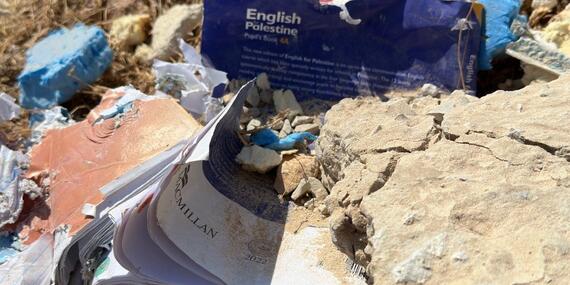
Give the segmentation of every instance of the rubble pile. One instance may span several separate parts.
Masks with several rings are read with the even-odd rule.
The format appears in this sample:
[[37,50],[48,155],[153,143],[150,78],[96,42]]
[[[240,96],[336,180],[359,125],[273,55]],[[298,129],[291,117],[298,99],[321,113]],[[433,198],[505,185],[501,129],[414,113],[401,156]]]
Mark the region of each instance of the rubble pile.
[[[467,96],[458,92],[440,99],[425,97],[397,100],[384,103],[376,99],[344,99],[328,113],[318,143],[318,159],[323,167],[323,179],[331,194],[323,205],[324,214],[329,215],[334,242],[344,251],[352,252],[359,263],[368,266],[369,282],[376,284],[406,283],[411,284],[440,284],[484,282],[521,283],[541,282],[563,284],[570,280],[566,272],[568,237],[565,233],[569,216],[567,212],[570,160],[568,149],[569,133],[567,123],[570,100],[567,96],[567,76],[547,84],[536,84],[515,92],[500,91],[480,99]],[[357,124],[360,128],[346,128]]]
[[[281,2],[247,0],[231,3],[225,1],[51,1],[24,0],[10,3],[0,1],[0,151],[0,285],[63,284],[459,284],[569,284],[570,166],[570,7],[568,0],[485,0],[475,1],[387,0],[382,3],[359,1],[320,1],[308,6],[305,0]],[[423,17],[427,11],[438,11],[438,18]]]

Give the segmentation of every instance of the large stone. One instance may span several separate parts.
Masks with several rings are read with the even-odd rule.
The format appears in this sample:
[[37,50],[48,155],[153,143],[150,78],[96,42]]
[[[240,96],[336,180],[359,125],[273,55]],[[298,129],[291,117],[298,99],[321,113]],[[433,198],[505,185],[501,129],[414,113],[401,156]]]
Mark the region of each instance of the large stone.
[[277,171],[277,175],[274,186],[276,191],[280,194],[287,195],[293,192],[299,184],[302,179],[306,177],[319,177],[320,172],[316,158],[314,156],[304,155],[294,155],[290,156],[286,156],[283,162]]

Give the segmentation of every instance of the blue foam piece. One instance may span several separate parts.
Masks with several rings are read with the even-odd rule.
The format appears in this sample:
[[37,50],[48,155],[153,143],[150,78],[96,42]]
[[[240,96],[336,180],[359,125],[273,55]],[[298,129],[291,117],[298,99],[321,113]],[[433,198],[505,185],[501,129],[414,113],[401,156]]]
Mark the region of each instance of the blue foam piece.
[[510,43],[517,40],[519,38],[511,32],[511,24],[518,15],[520,8],[520,0],[480,0],[479,3],[482,3],[485,7],[485,24],[482,31],[486,38],[487,39],[481,41],[481,44],[478,61],[479,69],[484,70],[490,70],[492,67],[491,62],[493,58],[505,52],[506,46]]
[[103,30],[95,26],[86,26],[82,24],[77,24],[72,29],[62,28],[51,33],[26,52],[26,66],[18,78],[20,90],[19,102],[21,106],[30,109],[46,109],[62,103],[70,99],[80,89],[97,80],[110,65],[113,56]]
[[311,142],[315,141],[317,137],[307,132],[303,132],[295,133],[291,134],[284,138],[280,139],[274,132],[269,129],[262,129],[250,137],[250,141],[256,145],[277,151],[281,151],[294,149],[296,144],[304,142],[305,140]]
[[272,131],[270,129],[264,128],[255,133],[251,135],[250,140],[253,144],[263,147],[274,143],[279,142],[279,137]]

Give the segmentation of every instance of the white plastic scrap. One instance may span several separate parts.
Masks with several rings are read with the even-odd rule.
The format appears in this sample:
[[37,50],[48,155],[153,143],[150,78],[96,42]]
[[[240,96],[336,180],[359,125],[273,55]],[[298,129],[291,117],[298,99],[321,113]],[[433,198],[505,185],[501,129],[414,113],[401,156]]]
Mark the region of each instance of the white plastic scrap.
[[21,171],[20,166],[23,162],[24,158],[22,154],[11,150],[0,144],[0,228],[7,224],[11,224],[16,221],[22,209],[23,203],[23,192],[19,188],[20,173]]
[[352,18],[346,6],[347,3],[352,1],[354,0],[321,0],[320,3],[323,6],[336,6],[340,8],[341,8],[341,12],[339,14],[340,18],[349,24],[354,25],[358,25],[363,21],[361,20]]
[[[75,121],[67,116],[67,111],[64,107],[57,106],[51,109],[44,110],[37,114],[32,115],[31,129],[32,129],[31,139],[32,144],[36,144],[40,142],[43,136],[47,131],[51,129],[55,129],[64,128],[71,125],[75,123]],[[35,121],[32,119],[37,116],[43,117],[41,120]]]
[[220,85],[229,83],[226,73],[213,68],[198,54],[194,48],[183,41],[179,39],[179,47],[184,56],[186,63],[170,63],[158,60],[155,60],[153,68],[157,80],[166,76],[176,76],[182,78],[185,82],[185,90],[181,90],[180,104],[188,111],[198,116],[204,116],[206,123],[221,111],[222,100],[211,96],[215,88]]
[[0,92],[0,122],[11,120],[19,116],[21,112],[20,106],[19,106],[15,103],[15,99],[8,95],[8,94]]

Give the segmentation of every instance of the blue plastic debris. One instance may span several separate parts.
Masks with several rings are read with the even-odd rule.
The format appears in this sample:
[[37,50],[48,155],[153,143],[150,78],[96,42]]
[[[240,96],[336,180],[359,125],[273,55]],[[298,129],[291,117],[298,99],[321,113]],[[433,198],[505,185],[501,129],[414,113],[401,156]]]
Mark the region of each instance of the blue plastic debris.
[[279,138],[272,130],[268,129],[262,129],[254,134],[250,137],[250,141],[256,145],[277,151],[281,151],[294,149],[296,145],[305,141],[312,142],[318,138],[310,133],[306,132],[293,133],[282,139]]
[[20,105],[29,109],[46,109],[67,101],[80,89],[97,80],[109,66],[112,60],[112,51],[108,44],[103,30],[95,26],[86,26],[82,24],[77,24],[71,29],[63,28],[51,33],[45,38],[34,45],[26,54],[26,66],[18,78],[20,90]]
[[486,40],[481,40],[481,45],[478,62],[479,68],[481,70],[490,70],[492,67],[491,62],[494,57],[505,52],[506,46],[510,43],[515,41],[519,38],[511,32],[511,24],[518,15],[520,8],[520,0],[480,0],[479,3],[482,3],[485,7],[485,24],[482,28],[482,34],[485,34]]
[[20,252],[22,248],[22,246],[15,235],[0,235],[0,264],[2,264],[6,262],[13,256]]

